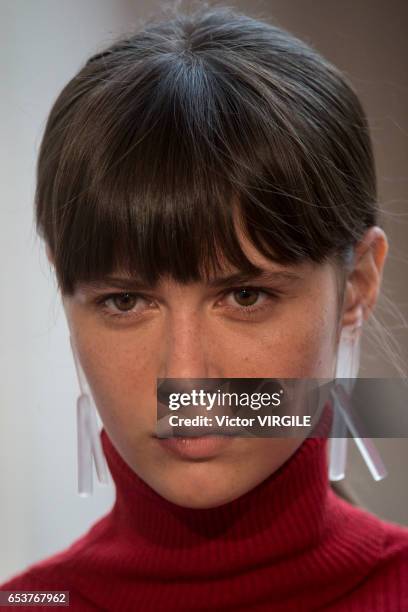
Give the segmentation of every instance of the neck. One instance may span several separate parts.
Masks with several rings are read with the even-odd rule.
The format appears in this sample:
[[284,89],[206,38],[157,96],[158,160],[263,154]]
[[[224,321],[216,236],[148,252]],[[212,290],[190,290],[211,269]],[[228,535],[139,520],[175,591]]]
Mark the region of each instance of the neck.
[[[101,438],[108,464],[115,481],[117,494],[114,510],[119,527],[130,536],[136,536],[171,551],[174,546],[174,534],[178,533],[181,540],[188,539],[191,545],[199,546],[202,541],[225,542],[233,548],[233,542],[239,542],[241,553],[250,553],[254,538],[262,538],[266,530],[273,545],[273,552],[276,557],[313,547],[319,540],[327,511],[329,487],[327,469],[327,437],[307,438],[292,456],[274,473],[247,493],[232,501],[213,508],[201,509],[184,508],[163,498],[137,475],[120,456],[106,432],[102,430]],[[300,501],[308,524],[297,529],[296,513]],[[327,410],[321,424],[327,432],[332,418]],[[249,549],[245,550],[247,542]]]
[[[98,585],[93,597],[104,607],[109,599],[119,609],[133,609],[136,600],[142,609],[196,609],[197,602],[203,601],[208,609],[254,609],[281,610],[320,609],[358,585],[373,568],[378,558],[383,541],[374,517],[356,509],[337,497],[328,485],[327,456],[327,437],[332,423],[332,410],[328,405],[324,412],[315,437],[306,439],[292,456],[276,471],[250,491],[228,503],[208,509],[194,509],[182,507],[163,498],[137,475],[122,458],[104,429],[101,433],[102,444],[116,488],[116,499],[113,507],[77,546],[83,546],[84,554],[75,564],[76,581]],[[101,585],[100,576],[109,575],[109,585]]]

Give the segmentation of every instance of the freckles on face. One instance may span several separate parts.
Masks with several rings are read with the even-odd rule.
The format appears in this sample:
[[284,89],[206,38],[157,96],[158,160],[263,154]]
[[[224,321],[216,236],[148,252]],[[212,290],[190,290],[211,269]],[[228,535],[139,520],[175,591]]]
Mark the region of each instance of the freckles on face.
[[131,435],[133,440],[154,431],[156,422],[156,372],[154,366],[155,354],[151,347],[155,345],[154,338],[155,334],[149,333],[150,342],[145,341],[137,331],[125,330],[118,331],[105,328],[92,317],[88,319],[87,314],[73,307],[71,311],[72,320],[76,329],[75,340],[83,369],[102,420],[108,431],[117,431],[119,435]]
[[335,334],[337,315],[337,306],[336,285],[333,271],[329,268],[315,270],[313,283],[304,287],[301,294],[289,299],[276,313],[276,317],[262,327],[243,332],[239,339],[239,350],[238,352],[236,338],[225,338],[224,355],[228,355],[229,370],[233,372],[227,376],[239,376],[266,378],[330,378],[333,374],[335,351]]
[[[180,302],[174,303],[174,291],[166,294],[168,309],[158,309],[138,323],[123,326],[110,323],[93,309],[72,301],[66,310],[77,349],[104,426],[124,459],[132,469],[160,494],[178,504],[193,507],[215,506],[235,498],[249,490],[278,468],[294,452],[301,441],[297,439],[237,438],[230,450],[210,461],[197,462],[181,461],[166,454],[153,438],[157,422],[156,381],[170,370],[174,377],[224,377],[285,378],[330,377],[332,373],[337,296],[334,272],[328,265],[308,268],[303,281],[253,323],[230,315],[230,310],[210,310],[184,287]],[[199,322],[200,326],[193,340],[190,331]],[[175,321],[180,326],[176,329],[171,328]],[[172,316],[167,314],[173,307]]]
[[[311,281],[305,283],[274,308],[271,316],[260,324],[232,323],[223,316],[204,322],[194,341],[187,342],[177,351],[173,345],[167,354],[185,353],[184,362],[177,361],[171,369],[176,377],[205,377],[204,369],[213,377],[272,377],[291,378],[331,376],[328,366],[333,355],[333,337],[336,315],[336,287],[333,269],[327,266],[319,266],[308,271]],[[144,400],[155,401],[155,387],[157,377],[166,376],[166,362],[165,339],[169,334],[168,323],[158,316],[140,326],[120,328],[109,325],[91,311],[72,302],[68,311],[82,363],[94,393],[99,399],[99,406],[108,406],[111,412],[117,405],[123,411],[123,403]],[[192,335],[181,327],[170,332],[170,344],[180,343],[180,337]],[[192,361],[199,363],[199,368],[193,371]],[[194,328],[195,323],[189,320],[190,329]]]

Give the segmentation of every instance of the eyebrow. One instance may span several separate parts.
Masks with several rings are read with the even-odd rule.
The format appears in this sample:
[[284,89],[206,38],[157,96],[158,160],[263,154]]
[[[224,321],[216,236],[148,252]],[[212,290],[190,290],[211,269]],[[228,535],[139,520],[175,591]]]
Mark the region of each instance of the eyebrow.
[[[206,285],[211,288],[220,288],[251,282],[263,283],[274,282],[292,282],[300,280],[302,278],[300,274],[290,270],[262,270],[258,273],[249,273],[241,271],[236,272],[227,276],[219,277],[207,281]],[[84,283],[79,283],[81,289],[88,290],[99,290],[109,286],[129,290],[154,289],[153,285],[144,283],[141,279],[127,276],[123,277],[107,276],[100,280],[89,281]]]

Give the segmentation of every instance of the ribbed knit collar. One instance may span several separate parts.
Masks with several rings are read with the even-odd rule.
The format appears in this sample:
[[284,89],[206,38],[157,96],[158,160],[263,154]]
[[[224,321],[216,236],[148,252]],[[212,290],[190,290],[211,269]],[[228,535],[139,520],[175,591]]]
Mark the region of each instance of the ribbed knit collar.
[[[263,541],[267,534],[269,546],[265,547],[265,560],[273,561],[313,546],[319,541],[326,526],[328,495],[328,485],[326,455],[326,438],[311,438],[305,441],[295,453],[283,466],[253,489],[236,499],[215,508],[195,509],[182,507],[163,498],[137,475],[120,456],[104,429],[100,435],[110,471],[115,482],[117,495],[115,510],[118,526],[125,531],[129,537],[138,536],[151,545],[160,547],[160,554],[167,555],[171,566],[177,549],[178,570],[190,575],[194,570],[187,555],[182,554],[183,548],[194,548],[196,554],[208,560],[209,546],[227,543],[223,559],[214,559],[212,567],[216,573],[227,566],[231,569],[235,566],[237,570],[251,564],[254,540]],[[301,501],[305,520],[299,521],[297,505]],[[326,412],[326,418],[321,427],[327,429],[330,414]],[[258,557],[252,561],[258,563],[263,561]]]
[[[108,563],[111,577],[110,590],[125,577],[130,590],[140,582],[151,586],[151,601],[157,601],[157,609],[177,609],[176,594],[183,584],[188,586],[188,598],[179,609],[193,609],[202,596],[207,600],[202,609],[266,609],[286,610],[313,609],[327,604],[333,593],[340,595],[363,579],[371,570],[381,548],[383,535],[372,515],[350,505],[335,495],[328,482],[327,446],[332,417],[331,405],[327,403],[322,418],[320,436],[306,439],[294,454],[275,472],[249,492],[234,500],[215,508],[199,509],[184,508],[163,498],[138,476],[121,457],[104,429],[100,432],[102,444],[116,489],[116,500],[111,511],[101,522],[95,535],[107,531],[112,547]],[[93,567],[96,572],[100,561],[96,555]]]

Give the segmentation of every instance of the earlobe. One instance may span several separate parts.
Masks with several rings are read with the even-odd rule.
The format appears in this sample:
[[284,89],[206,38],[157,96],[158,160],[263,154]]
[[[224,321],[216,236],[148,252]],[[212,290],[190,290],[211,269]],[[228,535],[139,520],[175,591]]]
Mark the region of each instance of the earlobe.
[[345,326],[352,325],[358,317],[358,310],[361,310],[361,305],[358,298],[358,294],[356,290],[355,284],[351,279],[347,279],[346,284],[344,300],[343,306],[343,310],[342,327]]

